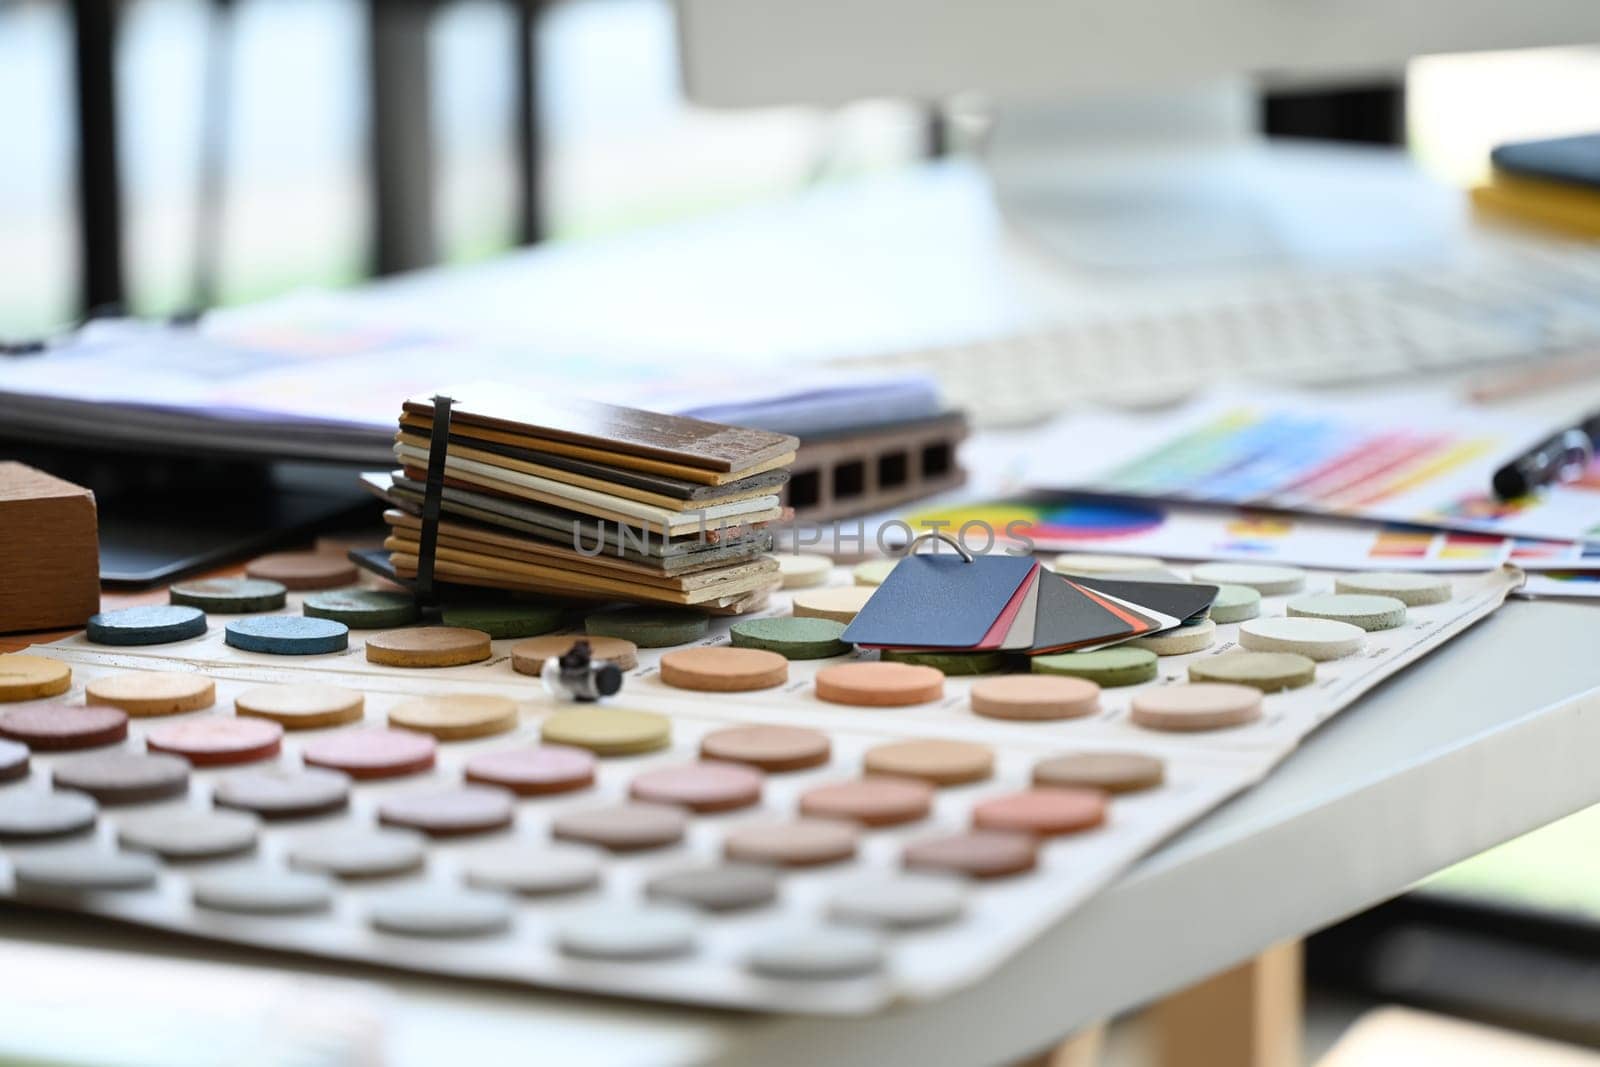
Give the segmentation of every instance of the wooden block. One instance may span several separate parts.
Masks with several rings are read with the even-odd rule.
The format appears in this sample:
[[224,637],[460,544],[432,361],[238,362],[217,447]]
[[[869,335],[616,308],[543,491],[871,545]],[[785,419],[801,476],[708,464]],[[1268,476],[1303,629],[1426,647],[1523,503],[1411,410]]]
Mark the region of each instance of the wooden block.
[[16,462],[0,462],[0,632],[80,627],[99,610],[99,575],[96,507],[93,492]]

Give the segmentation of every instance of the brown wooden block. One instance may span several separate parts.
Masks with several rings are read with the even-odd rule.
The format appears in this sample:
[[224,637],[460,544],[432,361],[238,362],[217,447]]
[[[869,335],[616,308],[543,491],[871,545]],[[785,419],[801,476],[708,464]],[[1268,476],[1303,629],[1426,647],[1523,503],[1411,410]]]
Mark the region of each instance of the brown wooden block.
[[99,572],[96,507],[93,492],[16,462],[0,462],[0,632],[80,627],[99,610]]

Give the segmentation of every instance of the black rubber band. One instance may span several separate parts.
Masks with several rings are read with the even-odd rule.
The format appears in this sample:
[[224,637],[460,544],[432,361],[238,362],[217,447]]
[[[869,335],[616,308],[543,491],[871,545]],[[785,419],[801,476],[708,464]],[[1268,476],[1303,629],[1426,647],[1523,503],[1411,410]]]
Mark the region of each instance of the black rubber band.
[[435,396],[426,485],[422,508],[416,580],[416,600],[425,607],[437,602],[434,584],[435,561],[450,429],[452,398],[445,396]]

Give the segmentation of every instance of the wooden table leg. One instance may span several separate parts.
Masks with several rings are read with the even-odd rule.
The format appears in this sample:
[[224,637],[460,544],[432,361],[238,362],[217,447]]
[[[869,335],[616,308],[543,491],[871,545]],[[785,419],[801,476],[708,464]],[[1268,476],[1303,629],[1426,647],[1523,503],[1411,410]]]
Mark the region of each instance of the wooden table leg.
[[1081,1030],[1049,1051],[1015,1065],[1015,1067],[1096,1067],[1105,1032],[1105,1024],[1101,1023]]
[[1303,953],[1300,941],[1276,945],[1252,960],[1169,997],[1152,1007],[1149,1017],[1155,1028],[1156,1062],[1162,1067],[1298,1067],[1301,1057],[1303,994]]

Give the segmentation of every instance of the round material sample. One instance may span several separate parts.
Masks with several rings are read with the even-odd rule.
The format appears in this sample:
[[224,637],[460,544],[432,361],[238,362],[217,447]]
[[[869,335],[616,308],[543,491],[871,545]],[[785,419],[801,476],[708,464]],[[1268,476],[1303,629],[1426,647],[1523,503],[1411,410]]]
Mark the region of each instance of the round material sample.
[[1392,597],[1411,607],[1431,605],[1449,601],[1452,595],[1452,583],[1446,575],[1400,572],[1365,572],[1338,576],[1335,580],[1335,592],[1343,594],[1356,594]]
[[423,772],[434,766],[437,742],[429,735],[406,730],[367,728],[343,731],[308,742],[302,750],[302,759],[306,765],[341,771],[357,779],[387,778]]
[[303,599],[302,608],[304,615],[339,622],[351,629],[388,629],[406,626],[418,619],[418,610],[415,600],[407,593],[351,588],[311,593]]
[[340,652],[347,649],[349,629],[345,624],[328,619],[288,615],[263,615],[233,621],[227,624],[225,631],[225,643],[245,651],[276,655],[310,655]]
[[92,844],[79,847],[32,851],[12,857],[15,885],[20,892],[89,892],[146,888],[155,883],[158,869],[156,860],[147,854],[110,851]]
[[788,679],[788,660],[778,653],[746,648],[713,646],[682,649],[663,654],[660,661],[660,677],[665,684],[681,689],[711,692],[737,692],[767,689],[784,684]]
[[800,770],[825,764],[830,757],[831,742],[825,734],[808,728],[776,725],[754,725],[723,728],[706,735],[701,742],[700,753],[703,759],[746,764],[769,773]]
[[347,806],[350,790],[350,777],[340,772],[311,768],[294,768],[277,765],[231,773],[215,783],[212,801],[218,806],[250,812],[264,819],[286,819],[310,817],[341,810]]
[[1319,662],[1341,658],[1359,651],[1365,639],[1366,630],[1350,623],[1325,619],[1301,617],[1268,617],[1249,620],[1239,625],[1239,647],[1250,651],[1294,653]]
[[289,730],[321,728],[360,721],[364,713],[364,696],[359,692],[337,686],[318,683],[290,683],[292,684],[258,686],[245,691],[235,698],[235,709],[237,715],[270,720]]
[[204,717],[165,724],[152,729],[144,736],[147,751],[180,756],[196,766],[224,765],[258,761],[276,756],[280,751],[283,728],[275,722],[248,718]]
[[828,914],[835,921],[894,929],[915,929],[943,924],[959,918],[966,905],[966,891],[956,880],[943,877],[902,875],[879,877],[850,884],[835,892],[829,901]]
[[386,797],[378,806],[378,819],[384,825],[416,830],[434,837],[458,836],[504,829],[513,823],[515,812],[513,794],[500,788],[469,785],[460,787]]
[[504,788],[522,796],[545,795],[568,792],[589,787],[594,781],[596,759],[588,750],[564,745],[542,745],[479,754],[468,760],[463,775],[470,782]]
[[768,868],[744,865],[717,865],[662,873],[646,882],[645,892],[648,897],[669,903],[685,905],[713,912],[726,912],[769,905],[777,898],[779,884],[777,876]]
[[580,891],[598,886],[601,876],[601,862],[588,850],[568,848],[542,849],[523,846],[508,847],[473,853],[463,859],[466,882],[474,887],[530,895],[547,895]]
[[995,878],[1024,873],[1033,869],[1037,858],[1037,847],[1031,835],[1012,832],[976,830],[969,832],[919,841],[907,846],[903,852],[903,862],[908,869],[964,875],[975,878]]
[[1134,639],[1128,642],[1126,647],[1146,649],[1158,656],[1176,656],[1200,651],[1214,644],[1216,633],[1215,623],[1208,618],[1191,625],[1184,625],[1162,633]]
[[257,867],[217,871],[196,877],[192,884],[192,898],[197,907],[233,913],[269,915],[299,914],[325,910],[331,906],[333,899],[332,885],[325,877],[307,873]]
[[787,822],[742,825],[729,831],[724,840],[724,853],[728,860],[790,867],[808,867],[843,861],[854,857],[859,834],[853,823],[836,820],[803,818]]
[[286,604],[286,587],[279,582],[252,578],[214,578],[188,581],[175,584],[169,588],[169,603],[198,608],[204,611],[221,614],[243,614],[281,610]]
[[206,614],[198,608],[171,604],[133,607],[94,615],[88,620],[85,633],[88,640],[97,644],[119,646],[142,646],[174,642],[200,636],[207,632]]
[[0,714],[0,736],[24,744],[37,751],[75,750],[117,743],[127,738],[128,715],[119,709],[99,706],[82,707],[52,704],[13,709]]
[[1043,837],[1077,833],[1100,826],[1105,822],[1107,806],[1105,793],[1092,789],[1036,788],[986,799],[975,806],[972,815],[973,826],[979,830],[1024,832]]
[[30,768],[30,752],[27,746],[16,741],[0,739],[0,782],[26,777]]
[[677,805],[698,813],[722,812],[750,806],[760,801],[763,782],[762,772],[742,764],[710,762],[698,762],[650,769],[636,776],[630,784],[629,795],[634,800],[646,803]]
[[945,675],[932,667],[893,663],[862,661],[836,665],[819,670],[814,679],[816,696],[827,702],[866,707],[904,706],[940,700],[943,696]]
[[870,827],[897,825],[926,818],[931,811],[935,792],[934,787],[926,782],[907,778],[870,777],[859,780],[821,785],[808,790],[800,796],[799,809],[803,815],[814,818],[848,820]]
[[245,852],[255,847],[259,828],[258,819],[248,814],[239,812],[184,810],[160,811],[126,819],[119,824],[117,841],[125,848],[153,853],[167,860],[179,861],[211,858]]
[[729,630],[732,646],[774,652],[790,660],[806,660],[828,658],[848,654],[852,646],[840,639],[846,625],[831,620],[788,616],[745,620],[734,623]]
[[1041,787],[1096,789],[1115,794],[1140,791],[1161,785],[1165,777],[1164,764],[1160,759],[1139,753],[1111,752],[1080,752],[1048,758],[1034,765],[1033,782]]
[[1002,651],[957,652],[943,651],[909,651],[886,649],[880,653],[881,660],[887,662],[926,666],[938,670],[946,676],[971,676],[995,673],[1005,670],[1009,664],[1009,655]]
[[199,674],[175,672],[128,672],[94,679],[85,686],[85,700],[88,705],[105,705],[117,708],[134,717],[156,716],[183,713],[210,708],[215,702],[215,684],[208,678]]
[[987,779],[993,772],[993,751],[987,746],[979,743],[941,739],[889,742],[875,746],[865,753],[863,767],[870,774],[917,779],[941,786],[955,785]]
[[506,602],[489,604],[446,606],[441,613],[441,621],[444,625],[477,630],[487,633],[493,639],[526,638],[546,634],[562,626],[566,609],[564,605],[553,603],[527,602]]
[[423,866],[426,856],[423,838],[416,833],[396,830],[352,830],[346,829],[295,842],[289,852],[289,864],[298,869],[331,875],[345,879],[376,878],[411,872]]
[[1209,612],[1209,617],[1214,623],[1221,624],[1235,623],[1256,617],[1260,614],[1261,594],[1250,586],[1231,584],[1221,584]]
[[29,700],[58,695],[67,691],[71,687],[72,671],[66,663],[43,657],[18,654],[2,654],[0,658],[0,702],[11,702]]
[[680,955],[692,948],[695,937],[695,923],[692,915],[678,908],[644,906],[640,907],[605,907],[589,910],[569,918],[561,924],[557,937],[559,948],[566,954],[587,958],[617,960],[657,959]]
[[754,946],[747,963],[752,971],[765,976],[792,979],[836,979],[867,974],[877,970],[883,963],[883,949],[876,938],[862,931],[844,929],[821,928],[769,936]]
[[177,756],[118,751],[77,757],[57,763],[52,770],[53,783],[57,789],[76,790],[88,794],[104,805],[141,803],[181,795],[187,791],[189,779],[189,764]]
[[850,623],[876,591],[875,587],[853,585],[806,590],[796,593],[792,599],[792,612],[795,617],[806,618],[819,618],[846,624]]
[[670,740],[671,720],[657,713],[605,706],[580,708],[556,713],[545,720],[541,727],[541,739],[547,743],[573,746],[586,749],[602,756],[641,754],[666,747]]
[[1348,623],[1369,632],[1393,629],[1404,624],[1407,617],[1407,605],[1397,598],[1384,595],[1336,593],[1302,597],[1288,603],[1286,609],[1288,616],[1330,620]]
[[1042,674],[1063,675],[1085,679],[1103,687],[1118,687],[1138,684],[1154,679],[1158,674],[1157,655],[1147,649],[1128,647],[1124,645],[1100,650],[1035,656],[1031,661],[1031,671]]
[[854,585],[869,587],[881,586],[899,562],[900,558],[870,560],[856,565],[851,572]]
[[515,701],[508,697],[484,694],[448,694],[404,701],[388,709],[387,720],[391,727],[427,733],[441,740],[460,740],[482,737],[514,730],[519,723],[519,709]]
[[1216,656],[1206,657],[1191,664],[1188,672],[1191,683],[1211,682],[1251,686],[1268,693],[1309,685],[1315,679],[1315,662],[1304,655],[1286,652],[1233,652]]
[[55,792],[33,789],[0,790],[0,841],[24,841],[62,836],[87,830],[94,825],[99,807],[91,796],[73,792]]
[[593,636],[618,638],[629,641],[641,648],[667,647],[692,643],[706,635],[708,628],[708,615],[694,609],[662,607],[630,607],[593,612],[585,618],[585,631]]
[[1097,713],[1100,708],[1100,685],[1078,677],[1037,674],[1015,674],[980,680],[970,690],[971,707],[975,713],[989,718],[1030,721],[1045,721],[1078,718]]
[[357,582],[360,573],[355,565],[342,557],[312,552],[281,552],[258,557],[246,566],[247,577],[276,581],[291,590],[319,590],[351,585]]
[[558,658],[571,650],[576,641],[588,640],[593,659],[612,662],[625,671],[634,669],[637,665],[637,647],[630,641],[617,638],[564,634],[537,636],[519,642],[511,648],[512,667],[519,673],[539,676],[547,659]]
[[620,852],[656,848],[674,844],[681,840],[688,825],[688,816],[677,807],[649,804],[627,803],[608,807],[565,812],[557,815],[552,822],[551,833],[555,838],[593,845]]
[[1198,565],[1191,570],[1192,579],[1196,582],[1208,584],[1229,584],[1246,586],[1255,589],[1262,597],[1295,593],[1303,588],[1306,576],[1304,571],[1296,567],[1261,564],[1217,562]]
[[407,668],[440,668],[477,662],[490,658],[493,647],[488,634],[476,630],[439,626],[425,626],[378,632],[365,639],[366,658],[369,662]]
[[1262,709],[1262,692],[1252,685],[1196,682],[1154,688],[1135,694],[1131,703],[1131,720],[1137,725],[1162,731],[1203,731],[1243,725],[1258,720]]
[[834,565],[830,557],[812,553],[778,552],[773,555],[777,562],[783,590],[814,587],[826,583]]
[[1163,570],[1166,566],[1164,562],[1153,557],[1141,556],[1123,556],[1081,553],[1067,553],[1056,556],[1051,569],[1057,573],[1090,576],[1118,576],[1136,572]]
[[393,934],[429,937],[454,937],[481,936],[501,932],[509,928],[512,918],[510,905],[498,894],[461,890],[451,891],[428,888],[393,892],[374,901],[368,916],[374,929]]

